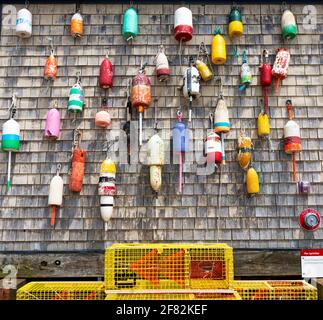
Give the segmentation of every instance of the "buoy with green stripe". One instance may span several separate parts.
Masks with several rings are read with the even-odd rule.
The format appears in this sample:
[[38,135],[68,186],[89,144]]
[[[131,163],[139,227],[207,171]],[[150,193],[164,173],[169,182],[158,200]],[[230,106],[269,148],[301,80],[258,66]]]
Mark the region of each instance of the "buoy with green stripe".
[[68,111],[74,113],[81,113],[83,109],[84,103],[84,94],[82,86],[81,79],[80,75],[77,75],[77,81],[74,86],[70,89],[69,96],[68,107]]
[[7,151],[9,152],[8,157],[8,169],[7,188],[10,189],[11,184],[10,180],[11,168],[11,153],[19,151],[20,145],[20,127],[18,123],[13,119],[16,112],[16,98],[15,93],[12,98],[12,102],[10,108],[9,107],[10,117],[8,121],[7,121],[3,124],[2,137],[2,141],[1,146],[2,150]]
[[293,39],[296,37],[297,33],[297,28],[296,21],[295,17],[291,11],[286,9],[283,13],[282,16],[281,21],[282,35],[284,39],[289,40]]

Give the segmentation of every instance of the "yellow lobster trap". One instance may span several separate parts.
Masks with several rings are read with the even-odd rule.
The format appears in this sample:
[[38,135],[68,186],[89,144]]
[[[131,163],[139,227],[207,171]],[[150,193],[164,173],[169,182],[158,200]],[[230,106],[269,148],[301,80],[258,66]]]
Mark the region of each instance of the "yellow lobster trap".
[[233,281],[233,255],[232,248],[224,244],[116,244],[106,249],[105,260],[105,280],[106,294],[111,290],[142,290],[153,289],[157,290],[170,289],[201,289],[206,288],[211,289],[222,288],[220,289],[230,288]]
[[272,288],[272,300],[317,300],[318,298],[317,289],[305,281],[301,280],[272,280],[267,282]]
[[233,286],[234,290],[236,290],[240,295],[243,301],[244,300],[272,300],[273,294],[273,288],[265,281],[234,281]]
[[17,292],[16,300],[105,300],[104,283],[102,282],[31,282],[21,287]]

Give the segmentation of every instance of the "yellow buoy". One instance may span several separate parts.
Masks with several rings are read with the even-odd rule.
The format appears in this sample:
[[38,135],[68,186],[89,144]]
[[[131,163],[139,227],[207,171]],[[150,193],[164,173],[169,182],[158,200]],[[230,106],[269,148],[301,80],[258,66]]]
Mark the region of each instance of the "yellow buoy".
[[220,28],[217,28],[214,33],[215,34],[212,41],[211,52],[211,57],[212,63],[218,65],[225,64],[226,60],[226,45],[224,37],[222,36],[222,32]]
[[253,195],[259,193],[259,182],[258,175],[255,169],[251,167],[251,168],[248,169],[246,180],[246,184],[247,192],[249,195]]
[[201,77],[205,82],[211,80],[213,76],[213,74],[209,67],[208,68],[207,64],[200,60],[196,60],[196,68],[197,68],[199,72]]
[[231,39],[235,37],[237,38],[243,35],[243,31],[242,17],[240,11],[236,8],[232,8],[230,13],[229,16],[229,35]]
[[270,127],[269,118],[267,114],[262,112],[261,112],[258,117],[257,123],[258,125],[258,136],[263,137],[268,136],[270,133]]

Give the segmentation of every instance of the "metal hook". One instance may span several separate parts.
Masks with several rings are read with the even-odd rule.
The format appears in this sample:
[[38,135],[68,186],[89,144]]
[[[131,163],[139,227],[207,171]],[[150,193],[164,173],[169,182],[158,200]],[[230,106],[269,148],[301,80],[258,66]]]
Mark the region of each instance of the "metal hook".
[[56,174],[59,175],[61,169],[61,165],[62,164],[58,163],[56,169]]
[[288,9],[288,7],[286,1],[283,1],[281,5],[281,12],[283,12]]
[[76,75],[77,79],[77,83],[80,84],[81,84],[81,72],[79,71],[77,71]]
[[108,136],[107,138],[107,145],[106,154],[108,157],[108,154],[111,148],[115,143],[119,141],[119,138],[117,137],[113,140],[112,141],[108,141]]
[[30,4],[28,0],[26,0],[25,3],[25,8],[28,9],[29,5]]
[[106,53],[106,58],[109,58],[109,48],[107,48]]

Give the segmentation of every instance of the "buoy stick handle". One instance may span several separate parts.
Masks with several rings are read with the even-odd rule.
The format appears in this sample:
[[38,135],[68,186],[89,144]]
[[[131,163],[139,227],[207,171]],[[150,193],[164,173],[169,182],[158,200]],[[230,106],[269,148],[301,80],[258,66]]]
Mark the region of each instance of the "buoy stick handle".
[[179,193],[182,193],[182,178],[183,162],[183,158],[182,160],[183,155],[181,151],[179,154],[179,163],[180,161],[179,166]]
[[9,151],[8,158],[8,171],[7,184],[7,188],[9,191],[11,184],[10,180],[11,170],[11,159],[12,153],[13,152]]
[[277,78],[275,89],[276,92],[280,91],[279,90],[279,86],[281,79],[279,78]]
[[142,112],[140,112],[139,115],[139,144],[141,147],[142,143]]
[[192,102],[193,98],[191,95],[189,98],[189,120],[187,121],[191,122],[192,120]]
[[56,211],[56,207],[54,204],[51,208],[51,226],[54,226],[55,224]]
[[222,157],[222,163],[224,166],[226,162],[225,159],[225,155],[224,140],[224,133],[221,133],[221,141]]
[[293,181],[296,182],[296,155],[294,151],[292,155],[293,159]]
[[264,99],[264,113],[268,115],[268,87],[264,87],[263,89]]

